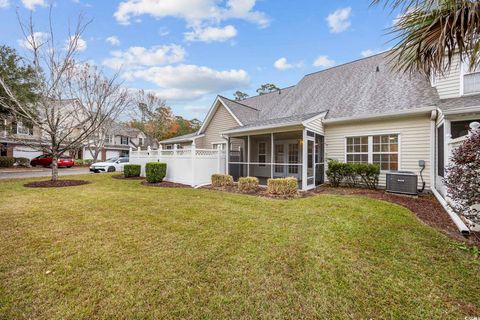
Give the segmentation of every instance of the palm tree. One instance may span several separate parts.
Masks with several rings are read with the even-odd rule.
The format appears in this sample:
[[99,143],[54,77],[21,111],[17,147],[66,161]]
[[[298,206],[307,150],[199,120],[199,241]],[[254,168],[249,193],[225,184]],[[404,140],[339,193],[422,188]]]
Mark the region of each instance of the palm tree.
[[374,5],[383,2],[385,6],[389,6],[393,9],[400,9],[401,15],[394,24],[391,31],[394,35],[395,45],[390,53],[396,69],[407,72],[419,71],[427,75],[436,74],[442,74],[451,66],[454,54],[459,53],[461,61],[468,61],[470,69],[475,69],[480,64],[480,45],[479,41],[480,31],[480,1],[476,0],[372,0]]

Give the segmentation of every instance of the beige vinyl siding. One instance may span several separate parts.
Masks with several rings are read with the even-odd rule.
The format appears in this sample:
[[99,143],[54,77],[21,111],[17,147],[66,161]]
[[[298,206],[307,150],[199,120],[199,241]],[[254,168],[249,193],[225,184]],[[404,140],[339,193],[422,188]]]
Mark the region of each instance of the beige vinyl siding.
[[[426,188],[430,189],[431,181],[430,175],[431,159],[430,155],[432,147],[431,144],[431,122],[428,116],[421,116],[389,120],[383,120],[345,124],[325,124],[326,159],[334,159],[345,163],[345,151],[346,137],[388,134],[399,133],[399,170],[412,171],[419,175],[420,169],[418,165],[418,160],[425,160],[426,166],[423,174],[426,184]],[[385,187],[385,175],[383,172],[380,177],[380,186]],[[419,176],[418,181],[418,187],[421,188],[421,180]]]
[[217,108],[210,121],[204,131],[205,136],[201,138],[196,139],[196,147],[201,148],[212,149],[212,143],[226,142],[226,139],[222,138],[221,133],[229,129],[240,126],[234,118],[221,102],[218,102]]
[[441,99],[457,97],[461,95],[461,63],[458,55],[454,56],[450,70],[442,76],[437,76],[436,81],[436,88]]
[[320,134],[324,135],[324,129],[322,121],[324,119],[320,118],[318,119],[316,119],[307,123],[306,123],[305,127],[308,129],[311,129],[315,131]]

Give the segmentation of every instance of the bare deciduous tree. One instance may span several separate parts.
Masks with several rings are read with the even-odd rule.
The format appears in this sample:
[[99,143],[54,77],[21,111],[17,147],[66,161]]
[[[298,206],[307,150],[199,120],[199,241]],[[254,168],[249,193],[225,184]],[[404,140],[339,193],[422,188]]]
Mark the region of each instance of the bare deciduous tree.
[[[84,126],[97,128],[91,132],[86,141],[86,147],[95,162],[97,161],[98,157],[105,145],[107,135],[116,121],[130,104],[132,100],[127,89],[123,87],[121,82],[118,79],[118,72],[110,77],[105,76],[97,67],[86,64],[77,67],[72,78],[72,96],[74,96],[85,105],[85,111],[88,115],[88,121]],[[101,117],[102,122],[98,124],[93,123],[99,120],[96,114],[100,110],[108,113],[108,118]]]
[[[4,80],[0,76],[0,85],[4,90],[8,99],[14,103],[6,104],[1,100],[2,107],[10,109],[15,119],[27,122],[39,130],[40,139],[21,139],[20,142],[48,154],[53,158],[51,179],[55,182],[58,178],[58,160],[61,155],[73,149],[77,149],[96,131],[117,112],[117,103],[94,103],[81,94],[82,90],[76,87],[80,82],[75,78],[78,74],[78,65],[75,60],[76,53],[78,52],[81,36],[91,21],[85,21],[83,15],[79,16],[74,29],[70,31],[66,41],[56,42],[55,34],[52,24],[52,9],[50,9],[50,28],[47,37],[38,38],[31,16],[28,23],[22,23],[19,18],[20,27],[24,35],[25,46],[28,47],[30,55],[29,60],[34,69],[39,82],[38,98],[33,108],[22,103]],[[114,83],[115,78],[105,83]]]

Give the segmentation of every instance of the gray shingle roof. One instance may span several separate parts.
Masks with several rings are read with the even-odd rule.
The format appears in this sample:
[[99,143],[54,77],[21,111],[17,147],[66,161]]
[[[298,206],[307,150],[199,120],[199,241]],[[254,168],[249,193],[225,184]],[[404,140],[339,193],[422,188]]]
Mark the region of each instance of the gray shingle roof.
[[469,107],[480,106],[480,93],[479,95],[463,96],[464,97],[445,99],[441,100],[439,107],[440,109],[445,111],[448,110],[459,108]]
[[235,115],[240,121],[240,122],[244,124],[249,123],[256,121],[258,121],[259,114],[259,110],[249,106],[245,105],[240,102],[231,100],[225,97],[221,96],[219,96],[219,97]]
[[197,132],[193,132],[195,133],[192,133],[180,136],[175,137],[168,139],[163,140],[158,143],[160,143],[164,144],[165,143],[175,143],[188,141],[192,141],[194,137],[199,133]]
[[[429,106],[437,106],[440,102],[436,89],[430,86],[430,81],[419,73],[409,74],[400,73],[392,70],[387,52],[341,65],[304,76],[297,85],[283,89],[279,92],[275,92],[242,100],[240,103],[259,110],[257,119],[246,117],[244,118],[249,121],[241,122],[247,125],[254,122],[271,120],[291,116],[319,113],[328,109],[327,119],[378,114],[409,110]],[[231,110],[236,114],[237,110]]]
[[269,126],[274,126],[280,127],[300,124],[304,121],[314,117],[318,115],[323,112],[317,112],[313,113],[297,115],[294,115],[287,117],[263,120],[258,121],[242,126],[233,129],[231,130],[244,129],[254,129]]

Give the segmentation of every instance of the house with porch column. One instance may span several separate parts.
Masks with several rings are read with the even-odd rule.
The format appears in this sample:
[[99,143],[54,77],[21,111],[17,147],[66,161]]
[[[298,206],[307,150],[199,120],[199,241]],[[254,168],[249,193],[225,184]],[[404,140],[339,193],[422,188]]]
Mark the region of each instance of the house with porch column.
[[270,93],[236,101],[220,96],[216,98],[198,132],[160,142],[163,148],[223,149],[227,155],[224,170],[237,179],[243,176],[257,176],[264,185],[268,178],[293,176],[299,179],[299,188],[306,190],[316,187],[325,181],[325,164],[328,159],[357,163],[375,163],[381,166],[380,187],[385,186],[385,174],[390,171],[408,171],[419,175],[418,188],[433,191],[445,197],[442,181],[453,141],[467,134],[470,123],[480,120],[480,70],[469,71],[459,59],[455,60],[450,71],[441,76],[429,78],[417,73],[406,74],[393,71],[387,52],[340,65],[304,76],[296,85]]

